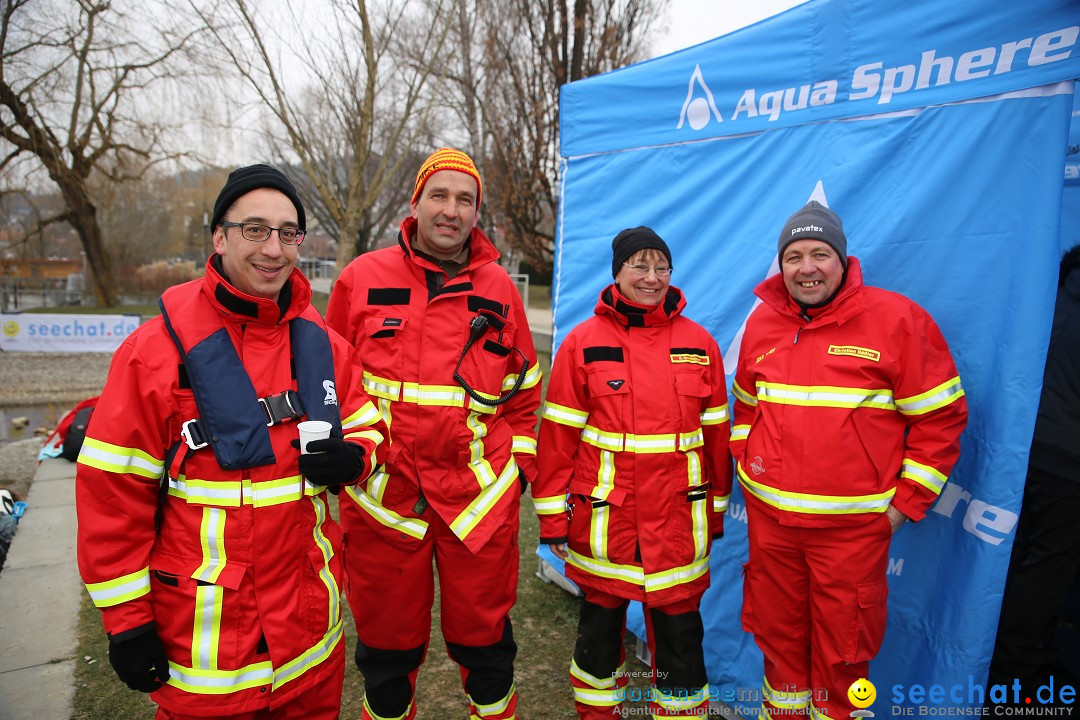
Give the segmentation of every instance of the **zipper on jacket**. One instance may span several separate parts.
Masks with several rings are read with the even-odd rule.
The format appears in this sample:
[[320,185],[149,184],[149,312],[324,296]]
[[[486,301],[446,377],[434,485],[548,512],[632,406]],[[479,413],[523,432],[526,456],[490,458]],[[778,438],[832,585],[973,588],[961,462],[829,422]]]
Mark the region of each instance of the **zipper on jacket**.
[[[801,326],[797,328],[793,341],[793,344],[797,344],[799,337],[800,333],[804,326]],[[808,323],[813,319],[804,311],[800,315],[801,318]]]

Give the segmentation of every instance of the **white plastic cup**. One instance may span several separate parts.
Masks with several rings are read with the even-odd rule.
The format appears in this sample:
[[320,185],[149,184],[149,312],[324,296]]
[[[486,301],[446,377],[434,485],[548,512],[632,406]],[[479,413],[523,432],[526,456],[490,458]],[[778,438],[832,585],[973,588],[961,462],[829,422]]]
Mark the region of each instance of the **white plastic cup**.
[[301,454],[308,454],[307,446],[310,441],[329,438],[332,428],[332,424],[325,421],[304,421],[297,424],[299,434]]

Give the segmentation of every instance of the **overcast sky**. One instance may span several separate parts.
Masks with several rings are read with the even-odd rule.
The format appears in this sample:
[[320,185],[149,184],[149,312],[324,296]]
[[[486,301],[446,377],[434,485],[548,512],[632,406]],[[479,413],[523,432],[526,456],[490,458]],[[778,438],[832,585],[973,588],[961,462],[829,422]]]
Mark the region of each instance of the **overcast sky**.
[[799,4],[805,0],[670,0],[667,16],[667,32],[658,32],[652,43],[654,57],[695,45],[725,34],[773,15]]

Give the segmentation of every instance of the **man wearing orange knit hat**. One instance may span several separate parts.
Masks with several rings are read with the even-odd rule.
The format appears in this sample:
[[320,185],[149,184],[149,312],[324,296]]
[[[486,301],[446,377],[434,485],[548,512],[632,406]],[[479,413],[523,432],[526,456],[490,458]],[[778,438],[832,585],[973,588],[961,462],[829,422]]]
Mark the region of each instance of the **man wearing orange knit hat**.
[[401,223],[397,246],[364,254],[347,266],[333,288],[326,322],[354,344],[364,365],[364,390],[377,402],[390,433],[385,465],[365,484],[342,493],[341,520],[346,529],[349,599],[359,635],[355,662],[365,678],[364,720],[415,718],[414,682],[427,650],[434,593],[433,562],[440,582],[442,630],[450,657],[460,665],[472,719],[513,720],[517,703],[513,666],[516,650],[509,613],[517,598],[519,498],[535,474],[535,412],[540,402],[540,373],[521,297],[505,270],[497,264],[498,250],[477,226],[483,186],[474,162],[464,152],[444,147],[427,158],[418,171],[409,214]]

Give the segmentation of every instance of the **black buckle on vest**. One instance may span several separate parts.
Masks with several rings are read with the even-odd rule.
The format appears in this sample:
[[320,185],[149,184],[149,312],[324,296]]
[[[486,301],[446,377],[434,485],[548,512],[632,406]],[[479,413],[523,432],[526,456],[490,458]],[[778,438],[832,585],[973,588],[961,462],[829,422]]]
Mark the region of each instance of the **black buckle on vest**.
[[287,390],[277,394],[259,399],[267,418],[267,427],[299,419],[302,415],[302,408],[298,394],[292,390]]
[[197,450],[209,446],[209,439],[206,435],[198,418],[194,418],[183,423],[180,433],[181,437],[191,450]]

